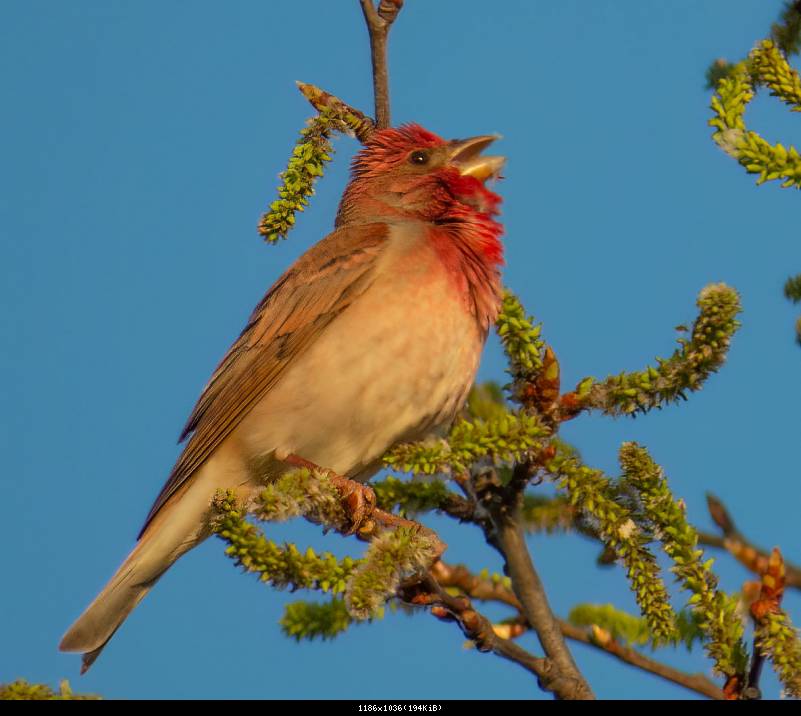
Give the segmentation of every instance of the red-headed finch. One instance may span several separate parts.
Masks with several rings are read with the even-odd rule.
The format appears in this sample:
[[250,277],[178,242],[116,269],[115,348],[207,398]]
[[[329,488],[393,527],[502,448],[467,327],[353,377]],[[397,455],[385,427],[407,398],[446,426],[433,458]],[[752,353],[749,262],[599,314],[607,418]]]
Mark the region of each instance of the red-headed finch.
[[180,437],[190,438],[148,516],[136,546],[107,585],[63,637],[61,650],[82,652],[85,671],[132,610],[172,563],[211,534],[211,500],[218,488],[234,488],[239,496],[257,495],[263,477],[252,474],[256,461],[278,475],[296,457],[363,482],[379,468],[382,455],[395,443],[414,440],[451,423],[464,402],[475,375],[486,336],[500,308],[501,225],[494,219],[501,199],[483,184],[500,171],[504,158],[480,155],[495,137],[487,136],[447,142],[417,125],[375,131],[353,161],[352,178],[341,199],[334,231],[304,254],[269,290],[207,384]]

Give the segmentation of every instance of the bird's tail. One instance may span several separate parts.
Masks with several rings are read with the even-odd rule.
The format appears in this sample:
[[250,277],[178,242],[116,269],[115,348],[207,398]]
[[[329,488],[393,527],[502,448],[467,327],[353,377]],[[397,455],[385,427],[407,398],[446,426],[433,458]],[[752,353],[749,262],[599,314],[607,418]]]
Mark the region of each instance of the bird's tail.
[[167,503],[153,522],[149,525],[134,548],[105,587],[64,635],[59,647],[61,651],[83,652],[82,674],[86,672],[122,623],[169,567],[188,550],[204,539],[210,532],[206,525],[201,526],[198,515],[178,514]]
[[123,622],[169,567],[185,553],[211,535],[211,501],[217,488],[232,488],[245,499],[260,486],[258,482],[253,483],[246,463],[242,461],[238,446],[234,443],[229,449],[224,442],[216,451],[159,509],[147,525],[137,544],[102,591],[64,635],[60,645],[62,651],[83,652],[83,665],[80,673],[85,673]]

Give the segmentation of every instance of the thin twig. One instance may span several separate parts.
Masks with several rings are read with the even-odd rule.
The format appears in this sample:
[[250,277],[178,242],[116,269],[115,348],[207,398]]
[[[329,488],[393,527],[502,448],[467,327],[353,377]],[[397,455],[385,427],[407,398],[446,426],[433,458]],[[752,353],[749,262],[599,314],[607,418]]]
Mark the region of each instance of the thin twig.
[[335,96],[310,83],[297,82],[298,89],[319,113],[325,110],[333,110],[336,114],[349,128],[360,142],[364,143],[375,129],[375,122],[362,112],[354,108]]
[[598,642],[585,630],[560,620],[560,627],[564,635],[571,639],[597,648],[627,664],[634,666],[686,688],[713,699],[720,700],[724,699],[723,691],[702,674],[688,674],[646,656],[630,647],[622,645],[614,639]]
[[[720,548],[726,550],[748,569],[756,574],[761,575],[766,569],[770,559],[770,551],[756,546],[738,530],[734,521],[724,503],[714,495],[707,493],[707,505],[711,517],[723,534],[723,538],[705,533],[699,533],[699,543]],[[785,561],[785,586],[801,589],[801,567]]]
[[456,587],[470,597],[483,601],[493,601],[505,604],[522,613],[522,607],[519,600],[512,591],[502,584],[476,575],[463,565],[453,565],[440,561],[433,565],[430,571],[441,585],[447,587]]
[[426,578],[404,586],[399,591],[399,596],[402,601],[415,606],[429,607],[433,615],[444,621],[455,621],[460,627],[465,637],[471,640],[481,652],[490,652],[518,664],[536,676],[540,687],[559,696],[558,688],[561,680],[550,660],[533,655],[512,641],[500,637],[496,634],[490,621],[473,608],[471,601],[466,596],[454,597],[443,590],[433,575],[429,574]]
[[759,687],[759,679],[764,659],[770,659],[787,695],[796,698],[801,698],[801,640],[797,631],[782,607],[786,584],[786,568],[781,552],[778,548],[774,548],[761,576],[759,596],[749,607],[749,611],[754,621],[754,644],[753,667],[748,681],[740,694],[741,699],[759,699],[761,695]]
[[[724,695],[722,690],[703,674],[688,674],[646,656],[632,648],[622,645],[613,639],[603,639],[595,638],[586,630],[559,619],[558,624],[563,635],[570,639],[587,645],[612,656],[628,664],[712,699],[723,699]],[[502,584],[473,574],[466,567],[438,562],[432,567],[431,571],[441,585],[447,587],[456,587],[472,598],[484,601],[494,601],[508,605],[522,614],[522,606],[514,593]]]
[[390,117],[389,84],[387,65],[387,45],[389,30],[403,5],[403,0],[381,0],[377,8],[374,4],[374,0],[360,0],[362,9],[370,38],[373,77],[375,106],[375,122],[378,129],[388,128],[391,124]]
[[759,684],[765,660],[765,656],[761,652],[755,639],[752,653],[751,664],[746,685],[741,694],[741,700],[760,700],[762,696]]

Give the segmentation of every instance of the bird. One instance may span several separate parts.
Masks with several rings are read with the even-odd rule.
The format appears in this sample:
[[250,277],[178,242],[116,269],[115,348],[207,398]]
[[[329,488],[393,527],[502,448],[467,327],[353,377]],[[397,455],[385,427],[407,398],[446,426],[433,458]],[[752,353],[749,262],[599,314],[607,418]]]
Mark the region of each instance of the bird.
[[396,443],[418,440],[451,425],[464,404],[475,377],[487,335],[500,310],[503,226],[498,219],[501,198],[487,185],[500,174],[506,158],[482,154],[498,135],[486,135],[447,141],[416,123],[374,130],[352,161],[350,180],[343,193],[331,233],[307,250],[269,289],[210,378],[179,438],[187,442],[147,517],[135,545],[112,578],[64,635],[59,650],[83,653],[81,673],[86,672],[133,609],[174,562],[213,533],[211,501],[218,489],[232,489],[245,500],[256,498],[267,479],[284,474],[299,459],[362,483],[380,470],[382,456]]

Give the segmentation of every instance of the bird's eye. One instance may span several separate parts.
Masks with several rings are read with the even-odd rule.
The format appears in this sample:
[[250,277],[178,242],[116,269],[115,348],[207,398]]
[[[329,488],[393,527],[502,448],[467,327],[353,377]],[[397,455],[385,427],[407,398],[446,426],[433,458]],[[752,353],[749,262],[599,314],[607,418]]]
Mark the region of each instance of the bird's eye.
[[422,151],[415,151],[411,153],[409,159],[410,163],[416,165],[425,165],[428,161],[429,157],[427,153]]

